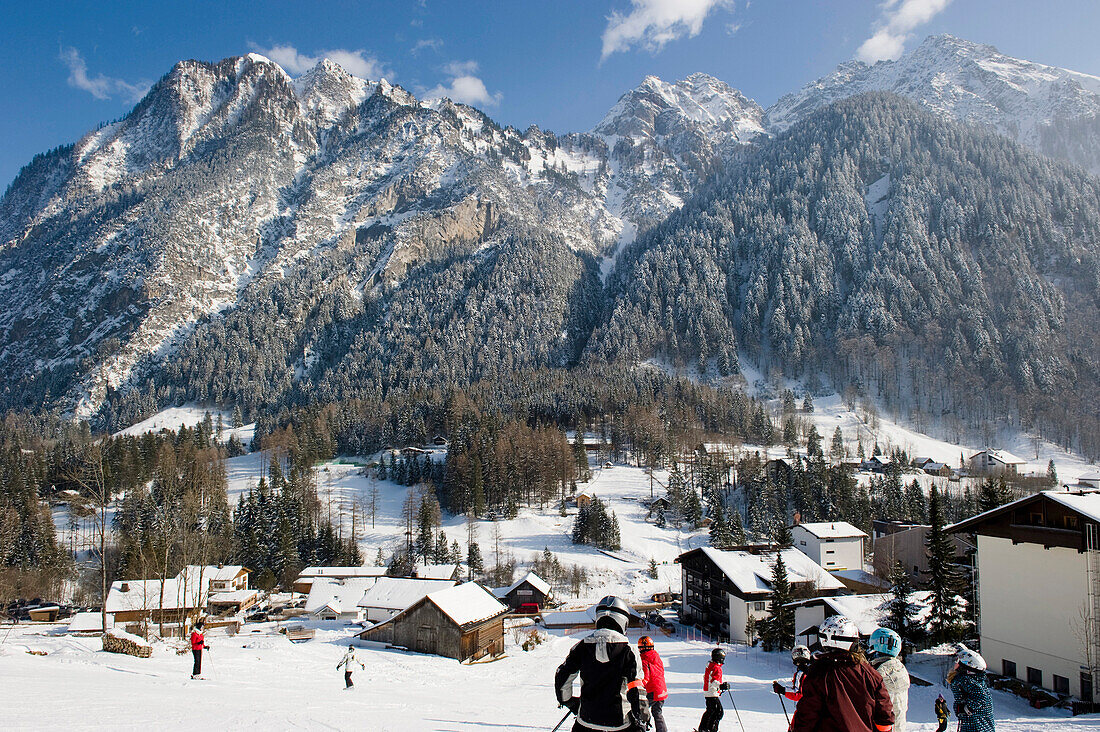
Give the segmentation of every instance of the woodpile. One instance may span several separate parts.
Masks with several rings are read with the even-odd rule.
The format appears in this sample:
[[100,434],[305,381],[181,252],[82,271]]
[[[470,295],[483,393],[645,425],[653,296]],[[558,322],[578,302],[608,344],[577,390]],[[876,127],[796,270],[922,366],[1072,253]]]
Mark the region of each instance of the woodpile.
[[116,636],[108,632],[103,634],[102,639],[103,650],[107,652],[124,654],[142,658],[147,658],[151,656],[152,650],[151,646],[143,645],[130,639]]

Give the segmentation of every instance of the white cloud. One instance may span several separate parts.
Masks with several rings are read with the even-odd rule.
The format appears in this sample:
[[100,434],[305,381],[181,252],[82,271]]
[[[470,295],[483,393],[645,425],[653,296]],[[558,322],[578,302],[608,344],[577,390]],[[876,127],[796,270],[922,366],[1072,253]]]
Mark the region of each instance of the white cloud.
[[733,6],[732,0],[631,0],[633,8],[627,16],[615,11],[608,19],[608,24],[602,36],[601,62],[614,52],[625,51],[638,44],[651,51],[658,51],[668,42],[686,36],[693,37],[700,32],[704,21],[711,10],[721,7],[728,8]]
[[437,52],[442,48],[444,42],[440,39],[434,38],[419,39],[410,51],[414,56],[426,49],[430,49]]
[[135,102],[145,96],[151,85],[147,80],[131,83],[121,79],[98,74],[89,77],[86,63],[76,48],[68,47],[61,50],[58,58],[69,67],[68,82],[70,86],[89,92],[97,99],[105,100],[115,97],[120,97],[128,101]]
[[449,78],[449,83],[445,85],[441,84],[423,93],[423,98],[429,100],[446,97],[453,101],[474,106],[495,106],[499,104],[503,96],[499,91],[491,94],[481,79],[474,75],[478,69],[478,64],[474,61],[452,61],[444,66],[443,71]]
[[861,45],[857,52],[859,59],[867,63],[874,63],[881,60],[892,60],[900,56],[904,50],[905,42],[911,37],[912,31],[928,22],[947,7],[951,0],[888,0],[882,5],[883,13],[874,28],[874,34]]
[[326,58],[338,64],[352,75],[363,79],[376,80],[384,77],[392,80],[395,75],[385,64],[363,50],[335,49],[320,51],[313,55],[302,53],[292,45],[276,45],[266,48],[254,43],[249,43],[250,48],[274,61],[292,76],[297,76],[307,71]]

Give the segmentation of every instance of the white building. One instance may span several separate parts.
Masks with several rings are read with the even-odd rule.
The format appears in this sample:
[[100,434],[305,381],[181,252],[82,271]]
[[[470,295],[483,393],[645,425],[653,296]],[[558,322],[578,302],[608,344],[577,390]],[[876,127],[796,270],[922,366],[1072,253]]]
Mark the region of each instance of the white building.
[[[709,547],[694,549],[679,556],[676,561],[683,566],[682,616],[686,622],[700,624],[718,639],[729,638],[731,642],[748,643],[752,641],[747,631],[748,619],[760,620],[769,616],[769,604],[772,594],[771,580],[778,552],[770,545],[755,545],[732,550],[720,550]],[[815,596],[837,594],[846,591],[843,584],[802,552],[787,548],[782,553],[792,591],[801,596]]]
[[327,620],[356,621],[363,619],[363,611],[358,604],[366,590],[376,582],[376,577],[352,577],[343,579],[315,578],[312,582],[304,609],[306,613],[318,619]]
[[296,580],[292,589],[296,592],[308,594],[314,581],[321,578],[336,580],[354,578],[371,578],[375,579],[386,575],[387,567],[383,566],[311,566],[304,569]]
[[[795,630],[797,642],[811,646],[818,640],[817,636],[818,628],[825,619],[834,615],[843,615],[854,621],[862,637],[868,637],[881,625],[888,613],[887,603],[892,599],[892,595],[885,593],[873,594],[821,597],[797,601],[789,604],[795,611]],[[919,622],[925,622],[930,611],[930,592],[918,591],[910,594],[909,601],[917,607],[916,617]]]
[[1018,468],[1027,463],[1022,459],[1004,450],[985,449],[968,458],[969,474],[974,475],[1014,475],[1018,473]]
[[1093,699],[1094,681],[1100,662],[1100,530],[1100,491],[1043,491],[948,527],[951,532],[977,536],[977,595],[981,652],[992,671],[1020,679],[1058,694],[1070,694],[1088,702]]
[[361,594],[357,604],[363,611],[365,620],[375,623],[387,620],[417,602],[428,594],[457,584],[454,580],[444,579],[425,579],[386,577],[380,577]]
[[835,522],[799,523],[792,527],[791,531],[794,547],[829,571],[842,570],[863,570],[864,546],[867,535],[849,523],[842,521]]

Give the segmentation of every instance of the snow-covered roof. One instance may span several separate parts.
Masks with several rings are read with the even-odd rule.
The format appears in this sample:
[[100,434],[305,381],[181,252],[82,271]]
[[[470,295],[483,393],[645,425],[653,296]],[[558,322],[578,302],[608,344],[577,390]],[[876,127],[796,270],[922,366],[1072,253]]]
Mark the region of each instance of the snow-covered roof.
[[821,539],[854,538],[862,537],[866,538],[867,534],[845,521],[836,521],[834,522],[821,522],[803,523],[797,524],[795,528],[801,527],[814,536]]
[[379,608],[389,610],[403,610],[430,593],[454,586],[455,582],[452,580],[381,577],[362,593],[357,603],[359,607]]
[[329,607],[338,612],[354,612],[360,599],[367,590],[374,584],[376,579],[369,578],[323,579],[316,579],[311,586],[304,609],[306,613],[312,614]]
[[537,590],[545,595],[549,595],[551,591],[550,585],[533,572],[528,572],[525,576],[504,590],[502,594],[507,595],[524,583],[529,583]]
[[105,605],[108,613],[140,611],[193,609],[203,606],[206,593],[199,588],[197,576],[189,576],[186,582],[177,577],[168,579],[162,584],[159,579],[118,581],[112,583]]
[[1024,464],[1026,461],[1005,450],[986,449],[971,456],[969,459],[972,460],[983,454],[987,454],[991,458],[1006,465],[1011,464]]
[[946,532],[956,532],[964,528],[968,529],[972,526],[993,515],[1012,509],[1019,504],[1035,500],[1040,497],[1046,497],[1078,513],[1091,520],[1100,522],[1100,490],[1045,490],[989,510],[945,527]]
[[418,566],[415,571],[417,579],[430,579],[449,580],[453,578],[458,567],[456,564],[435,564],[429,565]]
[[[752,553],[742,550],[723,551],[709,547],[699,549],[724,573],[741,593],[770,593],[772,574],[777,552],[771,551]],[[845,585],[806,555],[795,549],[789,548],[782,551],[782,555],[790,582],[813,582],[821,590],[844,589]]]
[[[843,615],[854,621],[862,635],[868,636],[881,625],[887,613],[886,603],[892,598],[888,593],[878,594],[854,595],[813,598],[790,603],[789,606],[794,607],[820,603],[830,608],[836,614]],[[910,594],[909,600],[917,609],[915,616],[919,622],[925,622],[931,610],[931,591],[918,591]],[[808,628],[796,628],[797,635],[803,635]]]
[[304,569],[299,575],[299,579],[321,577],[343,578],[358,577],[380,577],[386,575],[387,567],[381,566],[337,567],[312,566]]
[[507,607],[501,603],[486,589],[474,581],[433,592],[427,595],[427,599],[458,625],[463,626],[492,618],[507,611]]
[[[68,632],[99,632],[103,631],[101,612],[96,612],[81,612],[74,615],[71,619],[68,628]],[[112,628],[112,619],[108,615],[107,622],[108,629]]]
[[[592,605],[587,608],[578,610],[562,610],[543,613],[543,625],[547,627],[558,627],[580,625],[595,625],[595,611],[596,605]],[[631,606],[627,605],[633,618],[641,619],[641,614]]]
[[834,570],[832,574],[840,578],[845,579],[863,584],[886,588],[890,588],[890,582],[874,575],[861,569]]
[[216,593],[211,596],[209,602],[212,604],[221,604],[244,603],[251,599],[257,595],[257,590],[251,589],[242,589],[233,591]]
[[236,578],[243,572],[247,573],[249,571],[241,565],[230,565],[216,566],[210,565],[204,568],[197,566],[190,566],[188,571],[195,572],[202,570],[203,577],[213,581],[228,581]]

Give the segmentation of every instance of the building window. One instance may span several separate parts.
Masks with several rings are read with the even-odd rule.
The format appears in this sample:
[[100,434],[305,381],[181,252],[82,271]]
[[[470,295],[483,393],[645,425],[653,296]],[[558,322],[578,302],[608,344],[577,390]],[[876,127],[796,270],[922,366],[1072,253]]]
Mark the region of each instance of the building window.
[[1080,698],[1084,701],[1090,702],[1093,701],[1093,683],[1091,673],[1087,672],[1080,672],[1080,681],[1081,689]]
[[1044,522],[1042,513],[1034,512],[1029,513],[1029,524],[1037,526],[1042,526]]
[[1038,687],[1042,687],[1042,671],[1031,667],[1027,667],[1027,681],[1028,683]]
[[835,552],[835,550],[829,549],[831,550],[826,550],[826,554],[834,554]]
[[835,562],[831,561],[830,562],[826,562],[826,566],[831,566],[835,565]]
[[1004,676],[1011,678],[1017,678],[1017,667],[1015,662],[1006,659],[1002,659],[1002,672]]
[[762,612],[766,610],[766,601],[757,601],[753,603],[753,610],[757,612]]
[[806,546],[806,541],[803,540],[799,542],[801,546]]
[[1055,674],[1052,676],[1053,682],[1053,690],[1056,694],[1069,696],[1069,679]]

